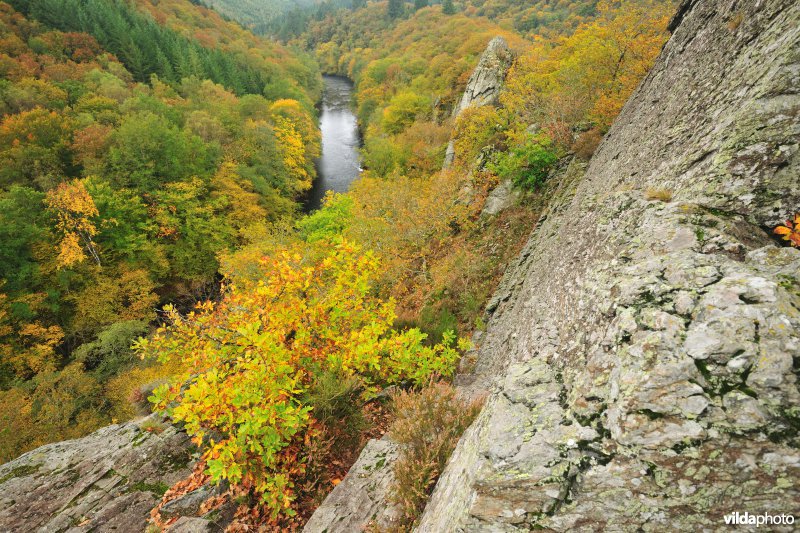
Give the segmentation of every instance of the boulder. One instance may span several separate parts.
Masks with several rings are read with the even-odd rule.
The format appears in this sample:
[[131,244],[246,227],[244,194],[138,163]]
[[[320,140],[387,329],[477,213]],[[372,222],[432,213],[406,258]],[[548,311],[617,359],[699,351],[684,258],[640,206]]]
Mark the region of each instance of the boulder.
[[82,438],[45,445],[0,466],[0,531],[41,531],[51,533],[66,531],[143,531],[149,518],[150,510],[156,506],[169,486],[190,474],[194,461],[194,450],[186,434],[163,422],[157,414],[146,418],[106,427]]
[[397,444],[385,437],[379,440],[371,439],[366,445],[359,457],[346,476],[332,491],[306,524],[304,531],[308,533],[346,533],[364,530],[370,523],[382,528],[390,525],[397,516],[397,510],[389,501],[389,492],[394,478],[392,466],[398,454]]

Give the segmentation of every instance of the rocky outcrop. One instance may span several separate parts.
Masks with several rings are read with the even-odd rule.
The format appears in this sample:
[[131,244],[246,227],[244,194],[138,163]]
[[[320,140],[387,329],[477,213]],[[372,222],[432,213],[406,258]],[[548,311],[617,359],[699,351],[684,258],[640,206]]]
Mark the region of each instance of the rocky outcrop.
[[459,105],[454,108],[452,116],[456,117],[467,108],[496,104],[508,71],[513,61],[513,55],[504,38],[497,36],[489,42],[476,67],[469,79]]
[[398,455],[397,444],[385,437],[380,440],[370,440],[346,476],[332,491],[306,524],[304,531],[308,533],[344,533],[365,531],[369,524],[383,529],[399,516],[397,510],[389,501],[389,493],[394,478],[392,467]]
[[[499,36],[492,39],[487,46],[468,81],[460,102],[453,110],[452,114],[455,119],[465,110],[471,107],[478,107],[496,104],[508,71],[513,61],[513,55],[508,46],[507,42]],[[455,146],[452,139],[448,145],[445,157],[444,168],[451,166],[455,156]]]
[[66,531],[144,531],[150,513],[170,485],[188,476],[194,463],[193,450],[186,434],[160,421],[156,414],[142,420],[106,427],[84,438],[47,445],[27,453],[0,467],[0,531],[39,531],[51,533]]
[[466,392],[491,392],[481,415],[462,438],[425,511],[418,531],[517,531],[541,528],[555,531],[722,530],[728,512],[800,515],[800,390],[800,251],[779,246],[768,230],[800,207],[800,4],[791,0],[695,0],[683,2],[671,27],[675,31],[650,74],[629,101],[586,170],[576,161],[554,184],[553,200],[489,308],[492,313]]
[[485,201],[484,206],[481,212],[481,217],[493,216],[498,214],[502,211],[513,205],[520,195],[519,191],[515,188],[510,180],[502,180],[488,195]]

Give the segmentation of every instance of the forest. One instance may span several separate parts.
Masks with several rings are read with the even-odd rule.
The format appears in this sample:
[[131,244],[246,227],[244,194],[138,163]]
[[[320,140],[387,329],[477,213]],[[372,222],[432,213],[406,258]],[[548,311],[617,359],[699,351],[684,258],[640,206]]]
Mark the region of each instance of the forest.
[[[125,2],[78,3],[66,1],[19,2],[25,13],[1,3],[2,27],[0,101],[0,174],[0,270],[3,276],[0,297],[0,426],[0,456],[4,461],[45,442],[73,437],[133,414],[129,396],[138,383],[169,374],[167,367],[140,364],[129,348],[134,340],[149,331],[160,306],[169,301],[185,309],[219,292],[219,253],[247,244],[270,223],[297,212],[299,195],[310,187],[319,146],[313,105],[319,89],[318,74],[311,59],[292,55],[278,45],[261,41],[206,11],[193,15],[218,29],[205,43],[184,35],[180,26],[160,25],[150,15]],[[175,2],[176,9],[197,10],[192,4]]]
[[[420,473],[414,456],[405,463],[412,484],[398,489],[406,527],[411,525],[459,433],[475,413],[475,406],[462,406],[447,387],[507,263],[517,254],[547,198],[547,177],[566,160],[588,160],[663,46],[672,2],[655,0],[403,2],[399,0],[309,3],[164,0],[6,0],[0,12],[0,462],[45,443],[81,436],[99,427],[147,412],[149,403],[183,426],[202,450],[196,480],[230,483],[233,496],[251,504],[239,522],[297,528],[346,470],[366,437],[386,429],[388,418],[404,424],[425,404],[442,406],[435,414],[455,430],[438,450],[431,470]],[[363,173],[347,194],[330,194],[320,210],[304,214],[300,204],[315,178],[320,142],[316,121],[322,73],[346,76],[355,82],[354,106],[363,140]],[[488,41],[502,35],[516,55],[498,104],[451,115]],[[479,215],[486,196],[503,180],[511,180],[522,199],[491,220]],[[457,154],[451,167],[443,169],[446,147],[452,138]],[[384,390],[405,390],[388,406]]]

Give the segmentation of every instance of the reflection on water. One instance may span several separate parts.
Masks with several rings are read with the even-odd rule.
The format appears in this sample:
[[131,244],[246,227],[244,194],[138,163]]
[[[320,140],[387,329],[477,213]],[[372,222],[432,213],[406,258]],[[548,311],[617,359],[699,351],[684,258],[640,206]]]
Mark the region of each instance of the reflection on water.
[[322,139],[322,154],[317,163],[318,178],[309,194],[306,206],[306,212],[318,209],[326,191],[346,192],[350,184],[360,173],[359,147],[360,143],[356,118],[350,107],[353,84],[345,78],[333,76],[323,76],[324,88],[320,121],[320,127]]

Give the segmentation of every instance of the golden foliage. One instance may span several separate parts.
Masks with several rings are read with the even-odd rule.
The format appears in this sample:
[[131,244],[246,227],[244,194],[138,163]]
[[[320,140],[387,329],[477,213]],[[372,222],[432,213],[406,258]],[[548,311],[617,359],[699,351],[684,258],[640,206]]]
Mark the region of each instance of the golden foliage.
[[604,0],[598,4],[599,15],[596,20],[582,24],[571,36],[547,40],[538,40],[531,49],[517,60],[509,75],[501,101],[508,111],[522,126],[536,122],[557,141],[571,144],[570,128],[588,121],[602,132],[607,130],[629,96],[649,70],[667,37],[666,26],[672,10],[668,3],[626,0],[619,2]]
[[792,219],[787,219],[783,225],[779,225],[772,231],[777,235],[781,236],[784,241],[788,241],[791,246],[796,247],[800,247],[800,213],[796,213]]
[[327,253],[313,262],[303,262],[300,255],[287,250],[263,262],[264,277],[255,284],[232,285],[220,303],[206,302],[184,318],[172,306],[167,308],[171,325],[162,328],[150,339],[141,339],[137,345],[141,354],[165,362],[177,362],[186,371],[168,386],[158,388],[153,398],[157,408],[183,424],[199,446],[210,435],[203,457],[213,481],[225,480],[257,495],[275,519],[294,515],[295,481],[305,476],[308,454],[320,437],[320,430],[307,398],[317,380],[330,373],[355,377],[368,396],[390,383],[424,384],[431,376],[451,376],[457,356],[452,333],[434,347],[423,345],[426,336],[417,330],[393,331],[394,301],[382,301],[373,295],[372,284],[378,270],[378,258],[344,241],[327,247]]
[[45,203],[48,208],[56,216],[56,228],[62,236],[57,262],[59,267],[67,267],[86,259],[85,249],[99,266],[100,260],[93,239],[97,232],[95,225],[91,219],[97,217],[99,213],[91,196],[87,190],[84,181],[76,179],[70,182],[63,182],[54,189],[48,191]]

